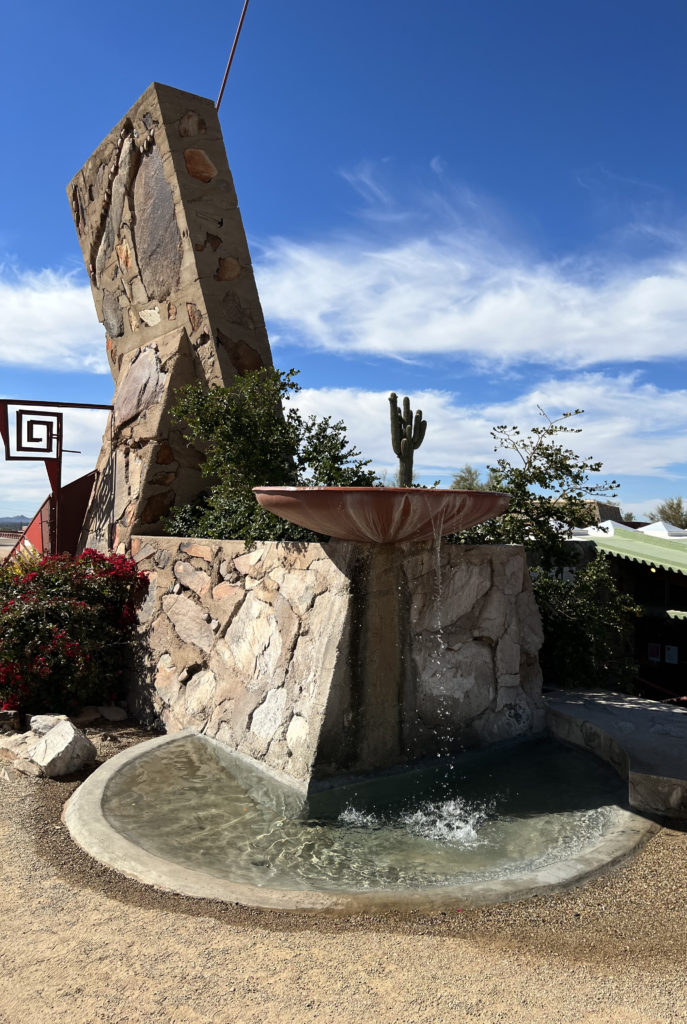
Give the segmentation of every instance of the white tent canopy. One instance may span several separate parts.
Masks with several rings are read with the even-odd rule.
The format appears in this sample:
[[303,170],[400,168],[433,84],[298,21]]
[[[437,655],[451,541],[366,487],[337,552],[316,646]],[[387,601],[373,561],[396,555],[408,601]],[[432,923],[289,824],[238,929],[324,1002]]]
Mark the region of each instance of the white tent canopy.
[[666,538],[687,538],[687,530],[677,527],[666,521],[660,520],[649,524],[638,529],[638,532],[644,533],[648,535]]

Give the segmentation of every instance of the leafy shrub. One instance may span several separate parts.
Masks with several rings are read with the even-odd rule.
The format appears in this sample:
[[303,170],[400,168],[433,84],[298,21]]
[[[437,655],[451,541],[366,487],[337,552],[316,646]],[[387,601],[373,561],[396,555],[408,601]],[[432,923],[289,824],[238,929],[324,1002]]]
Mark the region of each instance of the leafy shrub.
[[502,453],[493,466],[487,466],[489,489],[510,493],[511,499],[505,514],[462,533],[458,539],[465,543],[517,543],[536,553],[538,562],[547,569],[559,569],[568,565],[572,554],[566,540],[571,537],[573,528],[591,526],[597,521],[594,500],[613,495],[617,484],[614,480],[593,482],[589,475],[597,475],[602,469],[601,462],[579,456],[573,449],[564,446],[568,436],[581,433],[581,428],[569,426],[571,419],[582,414],[582,410],[567,412],[554,421],[540,408],[543,424],[532,428],[528,434],[523,434],[518,427],[496,426],[491,433],[496,443],[494,451]]
[[207,493],[193,504],[174,507],[163,524],[167,534],[244,540],[249,544],[259,539],[307,541],[319,539],[312,532],[283,520],[260,508],[251,490],[257,486],[374,486],[380,481],[368,467],[370,460],[360,459],[360,452],[348,443],[344,422],[312,416],[304,419],[295,408],[285,408],[292,394],[300,390],[294,378],[298,372],[264,368],[239,376],[229,387],[206,390],[199,382],[179,390],[172,413],[176,420],[186,424],[185,437],[190,441],[204,443],[206,452],[203,473],[212,481]]
[[112,702],[123,697],[122,655],[134,639],[136,622],[135,601],[147,588],[146,574],[137,571],[136,563],[120,555],[107,555],[88,549],[76,557],[62,555],[42,558],[33,566],[11,565],[0,567],[0,706],[33,712],[63,710],[72,711],[85,704]]
[[633,654],[633,620],[642,611],[631,597],[618,589],[606,554],[598,553],[593,560],[573,573],[571,579],[536,567],[531,570],[534,593],[541,613],[545,639],[540,654],[540,662],[544,678],[549,685],[578,688],[600,685],[632,691],[637,669]]

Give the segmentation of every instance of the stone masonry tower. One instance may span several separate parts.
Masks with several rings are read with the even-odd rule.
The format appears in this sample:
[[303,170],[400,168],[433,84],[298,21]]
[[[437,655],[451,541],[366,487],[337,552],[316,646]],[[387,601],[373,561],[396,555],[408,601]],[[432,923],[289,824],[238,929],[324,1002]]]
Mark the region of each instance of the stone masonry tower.
[[159,533],[159,520],[173,504],[191,500],[201,491],[200,452],[188,446],[168,414],[177,387],[199,379],[210,385],[228,384],[237,373],[273,364],[242,222],[215,107],[211,100],[153,83],[105,139],[67,187],[75,223],[99,318],[105,327],[108,358],[115,383],[114,405],[96,468],[96,478],[81,538],[81,546],[126,550],[131,533]]

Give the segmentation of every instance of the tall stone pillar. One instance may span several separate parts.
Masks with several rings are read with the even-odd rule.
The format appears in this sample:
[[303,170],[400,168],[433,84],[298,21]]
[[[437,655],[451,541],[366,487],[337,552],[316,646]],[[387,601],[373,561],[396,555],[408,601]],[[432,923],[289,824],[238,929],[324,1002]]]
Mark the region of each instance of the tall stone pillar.
[[103,439],[94,488],[81,537],[81,545],[125,551],[131,533],[160,533],[159,520],[174,504],[190,501],[203,489],[199,450],[189,447],[169,415],[176,387],[199,379],[211,386],[229,383],[235,374],[273,364],[245,235],[215,107],[211,100],[153,83],[104,140],[67,187],[77,231],[99,318],[105,327],[108,358],[115,383],[114,408]]

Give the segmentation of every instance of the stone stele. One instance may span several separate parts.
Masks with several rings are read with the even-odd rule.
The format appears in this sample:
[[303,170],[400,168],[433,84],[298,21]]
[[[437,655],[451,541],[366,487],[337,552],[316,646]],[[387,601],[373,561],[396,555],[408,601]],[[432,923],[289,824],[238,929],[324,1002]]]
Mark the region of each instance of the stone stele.
[[245,235],[215,107],[210,100],[154,82],[104,140],[67,187],[76,227],[98,315],[105,328],[108,359],[115,384],[114,404],[98,461],[95,482],[80,545],[125,551],[132,531],[142,534],[159,533],[159,520],[173,504],[191,501],[202,489],[199,452],[188,446],[169,414],[176,387],[198,380],[214,385],[228,384],[237,373],[273,364]]

